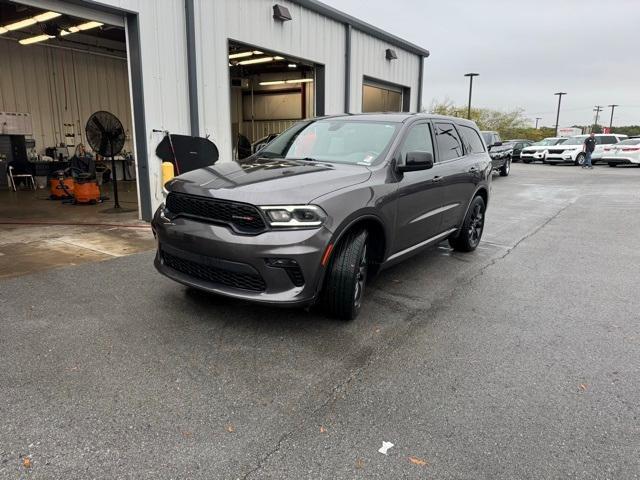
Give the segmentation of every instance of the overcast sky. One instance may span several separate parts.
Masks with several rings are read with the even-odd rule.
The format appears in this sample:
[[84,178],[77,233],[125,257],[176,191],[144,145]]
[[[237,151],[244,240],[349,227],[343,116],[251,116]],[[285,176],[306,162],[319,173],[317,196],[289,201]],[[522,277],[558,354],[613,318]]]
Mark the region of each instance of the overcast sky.
[[467,72],[478,72],[481,76],[474,78],[473,105],[504,110],[522,106],[528,118],[542,117],[541,125],[554,126],[557,97],[552,94],[558,91],[568,92],[562,101],[560,126],[592,123],[594,105],[604,105],[605,126],[609,124],[610,104],[621,104],[615,110],[614,125],[640,124],[640,0],[394,0],[323,0],[332,6],[429,50],[432,54],[425,62],[423,105],[428,108],[433,100],[451,99],[457,104],[466,106],[468,97],[468,79],[462,76]]

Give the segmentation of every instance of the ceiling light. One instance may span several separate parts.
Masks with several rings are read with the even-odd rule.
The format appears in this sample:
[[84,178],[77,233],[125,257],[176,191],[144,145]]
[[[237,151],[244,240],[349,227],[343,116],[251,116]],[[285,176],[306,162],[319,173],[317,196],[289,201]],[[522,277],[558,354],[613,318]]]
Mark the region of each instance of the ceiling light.
[[66,30],[61,30],[60,35],[60,36],[64,36],[68,35],[73,32],[71,32]]
[[77,29],[82,31],[91,29],[102,26],[103,24],[99,22],[93,21],[91,21],[86,23],[78,25]]
[[253,55],[255,53],[253,52],[241,52],[239,53],[231,54],[227,57],[230,59],[234,59],[248,57]]
[[33,17],[37,22],[45,22],[51,19],[61,16],[61,14],[56,12],[50,11],[37,15]]
[[3,34],[8,32],[10,30],[5,29],[7,28],[1,27],[0,28],[0,34]]
[[261,57],[263,58],[259,58],[237,62],[241,65],[247,65],[261,63],[270,62],[274,60],[274,57]]
[[287,65],[289,66],[287,67],[292,68],[296,68],[297,66],[297,65],[292,63]]
[[27,45],[47,40],[55,37],[48,35],[44,34],[36,36],[20,40],[19,39],[19,43],[23,45]]
[[274,58],[273,56],[274,60],[284,60],[284,58],[280,56],[275,56]]
[[254,50],[252,53],[256,55],[260,55],[264,53],[262,51]]
[[5,25],[4,28],[9,31],[16,30],[29,26],[36,24],[38,22],[33,18],[29,18],[9,25]]
[[309,78],[304,78],[300,79],[296,79],[286,80],[286,83],[306,83],[313,82],[313,79]]
[[285,83],[285,81],[283,80],[279,80],[275,81],[267,81],[259,82],[259,85],[263,86],[270,85],[280,85]]

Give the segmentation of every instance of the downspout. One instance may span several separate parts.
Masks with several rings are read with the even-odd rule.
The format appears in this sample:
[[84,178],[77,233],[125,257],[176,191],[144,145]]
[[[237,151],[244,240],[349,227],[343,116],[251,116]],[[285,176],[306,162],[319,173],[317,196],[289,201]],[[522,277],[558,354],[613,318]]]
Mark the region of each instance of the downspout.
[[417,106],[417,112],[420,113],[422,109],[422,102],[423,86],[424,64],[424,57],[419,55],[419,81],[418,85]]
[[200,129],[199,124],[198,96],[197,71],[195,37],[195,23],[194,0],[185,0],[185,20],[186,34],[188,86],[190,128],[191,136],[199,136]]
[[344,105],[344,109],[345,113],[350,113],[350,92],[351,70],[351,38],[352,28],[350,24],[345,24],[345,80]]

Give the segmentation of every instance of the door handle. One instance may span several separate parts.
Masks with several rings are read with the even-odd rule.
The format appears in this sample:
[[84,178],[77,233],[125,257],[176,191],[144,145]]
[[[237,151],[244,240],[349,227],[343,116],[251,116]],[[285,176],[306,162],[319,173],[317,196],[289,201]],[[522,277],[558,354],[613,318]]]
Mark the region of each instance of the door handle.
[[437,183],[442,181],[443,179],[443,177],[439,176],[435,176],[432,181],[433,183]]

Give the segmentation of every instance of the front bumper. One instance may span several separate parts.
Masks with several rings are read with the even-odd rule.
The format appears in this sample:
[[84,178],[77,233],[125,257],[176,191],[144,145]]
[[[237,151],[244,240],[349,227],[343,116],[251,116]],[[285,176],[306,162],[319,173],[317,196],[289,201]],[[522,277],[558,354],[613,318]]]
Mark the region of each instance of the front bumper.
[[546,163],[565,163],[567,162],[574,163],[577,156],[577,153],[575,156],[571,153],[555,154],[548,153],[546,157]]
[[[289,306],[304,306],[312,304],[317,296],[324,271],[321,260],[333,233],[324,227],[307,230],[268,231],[254,236],[237,234],[224,226],[206,223],[183,217],[170,219],[164,216],[164,211],[162,206],[156,213],[152,222],[152,227],[157,240],[158,248],[154,264],[160,273],[180,283],[206,291],[235,298],[266,304]],[[284,259],[297,263],[297,270],[292,273],[285,268],[268,265],[269,259]]]

